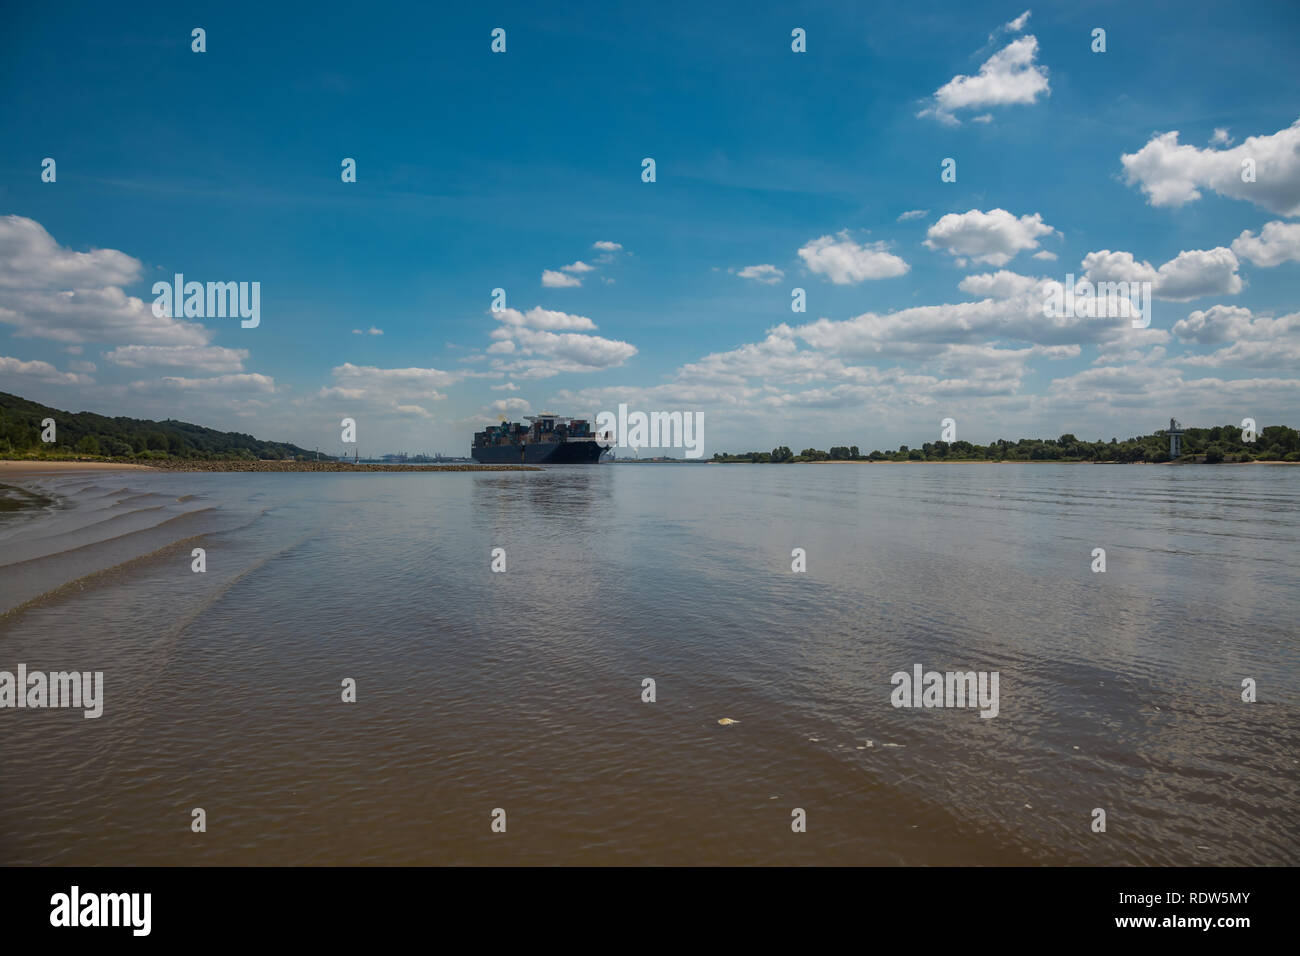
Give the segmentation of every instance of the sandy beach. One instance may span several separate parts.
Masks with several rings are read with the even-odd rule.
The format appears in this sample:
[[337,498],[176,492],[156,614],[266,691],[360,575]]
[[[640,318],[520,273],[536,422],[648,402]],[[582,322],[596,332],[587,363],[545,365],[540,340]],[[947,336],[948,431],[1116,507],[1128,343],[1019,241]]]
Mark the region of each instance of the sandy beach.
[[67,474],[79,472],[132,470],[137,471],[155,470],[148,466],[130,463],[81,461],[0,460],[0,477],[6,476],[15,477],[35,475]]

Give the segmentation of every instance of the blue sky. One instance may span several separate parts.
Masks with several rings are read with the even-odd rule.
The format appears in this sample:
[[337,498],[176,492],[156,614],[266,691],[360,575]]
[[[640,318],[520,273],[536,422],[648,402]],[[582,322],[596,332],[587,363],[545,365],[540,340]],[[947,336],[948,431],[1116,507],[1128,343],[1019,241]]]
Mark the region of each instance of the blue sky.
[[[0,56],[0,388],[68,409],[186,420],[339,451],[339,419],[355,417],[362,455],[402,449],[464,454],[476,426],[544,409],[575,415],[617,407],[703,412],[706,450],[842,444],[882,447],[935,439],[946,416],[969,441],[1063,433],[1105,438],[1151,432],[1173,415],[1190,424],[1300,422],[1300,16],[1295,4],[1259,4],[1246,13],[1212,4],[850,4],[497,6],[483,12],[433,5],[328,5],[296,17],[251,4],[20,7],[8,12]],[[1153,282],[1152,325],[1043,318],[1041,283],[1068,275]],[[188,280],[260,282],[261,322],[153,316],[151,285],[180,271]],[[357,182],[340,181],[343,158],[357,160]],[[491,313],[492,289],[505,289],[507,313]],[[957,182],[941,182],[940,162],[955,158]],[[494,27],[506,29],[506,53],[490,51]],[[793,288],[806,290],[807,312],[790,311]],[[192,28],[205,29],[207,52],[191,51]],[[807,53],[792,52],[792,29],[806,30]],[[656,159],[656,182],[642,182],[642,158]],[[1241,160],[1255,161],[1256,181],[1240,182]],[[43,158],[56,160],[56,181],[41,181]],[[1092,52],[1094,27],[1106,30],[1106,52]]]

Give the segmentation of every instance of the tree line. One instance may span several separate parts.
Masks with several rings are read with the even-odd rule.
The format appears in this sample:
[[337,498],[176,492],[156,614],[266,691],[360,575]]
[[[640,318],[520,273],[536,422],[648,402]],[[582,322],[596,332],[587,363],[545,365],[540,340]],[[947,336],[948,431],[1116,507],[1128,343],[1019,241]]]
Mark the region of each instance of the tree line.
[[[65,412],[0,391],[0,456],[21,457],[34,455],[53,457],[97,456],[142,460],[180,458],[190,459],[303,460],[315,459],[317,454],[289,443],[264,441],[247,434],[220,431],[176,420],[155,421],[121,417],[108,417],[88,412]],[[55,443],[42,441],[42,421],[48,418],[55,421]],[[321,455],[322,460],[332,460],[331,456]]]
[[[1169,440],[1162,432],[1134,438],[1087,441],[1068,433],[1053,439],[996,440],[984,446],[965,441],[929,441],[914,449],[905,444],[894,450],[874,450],[864,455],[857,446],[832,446],[829,451],[807,448],[796,454],[786,445],[767,451],[752,451],[739,454],[720,452],[713,454],[714,461],[768,463],[838,461],[1030,461],[1156,463],[1169,461]],[[1256,434],[1254,443],[1245,441],[1239,424],[1186,429],[1183,435],[1180,460],[1211,463],[1261,461],[1300,461],[1300,431],[1283,425],[1266,426]]]

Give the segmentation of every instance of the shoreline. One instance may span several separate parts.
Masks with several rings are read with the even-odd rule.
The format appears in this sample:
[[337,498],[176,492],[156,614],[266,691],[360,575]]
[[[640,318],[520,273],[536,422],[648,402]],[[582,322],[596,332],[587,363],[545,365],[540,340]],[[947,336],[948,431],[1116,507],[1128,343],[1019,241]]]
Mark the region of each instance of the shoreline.
[[463,464],[441,465],[406,465],[350,464],[339,462],[256,461],[229,460],[159,461],[148,464],[85,460],[58,460],[44,461],[28,459],[24,460],[0,460],[0,476],[51,475],[103,471],[181,472],[192,473],[269,472],[376,473],[401,472],[475,472],[540,471],[539,466]]
[[[400,464],[390,465],[323,462],[214,460],[139,463],[85,460],[34,460],[0,459],[0,478],[120,471],[203,473],[380,473],[403,472],[503,472],[542,471],[541,467],[533,465],[490,465],[476,464],[420,465]],[[1206,464],[1199,462],[1039,461],[967,459],[950,459],[938,461],[903,461],[830,460],[784,463],[738,461],[722,462],[707,460],[699,464],[769,465],[776,464],[815,465],[1055,465],[1177,466]],[[1218,462],[1213,467],[1262,466],[1298,466],[1300,462],[1275,461]],[[674,464],[678,462],[645,462],[639,464]]]

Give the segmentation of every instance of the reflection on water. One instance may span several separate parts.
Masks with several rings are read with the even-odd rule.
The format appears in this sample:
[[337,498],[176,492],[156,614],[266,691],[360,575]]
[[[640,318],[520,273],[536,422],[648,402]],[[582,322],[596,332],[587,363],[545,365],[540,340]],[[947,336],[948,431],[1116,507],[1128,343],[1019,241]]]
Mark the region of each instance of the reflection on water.
[[[1294,864],[1300,766],[1298,468],[969,465],[686,466],[564,466],[533,473],[81,475],[15,482],[43,503],[0,515],[0,610],[0,670],[104,670],[105,716],[87,721],[76,711],[0,709],[0,859],[12,863],[829,863]],[[1000,716],[959,709],[894,709],[889,676],[918,664],[929,669],[999,671]],[[208,833],[189,832],[192,808],[207,810]],[[507,835],[488,829],[495,807],[508,811]],[[807,810],[808,833],[790,832],[794,807]],[[1258,703],[1241,702],[1242,679],[1258,681]],[[1107,833],[1090,831],[1093,808],[1107,809]],[[506,550],[507,573],[491,572],[491,549]],[[807,573],[791,573],[792,549],[807,552]],[[343,679],[357,681],[357,703],[341,702]],[[206,572],[191,571],[192,548],[206,549]],[[1089,570],[1097,547],[1107,550],[1107,573]],[[655,680],[656,702],[642,702],[643,679]]]

